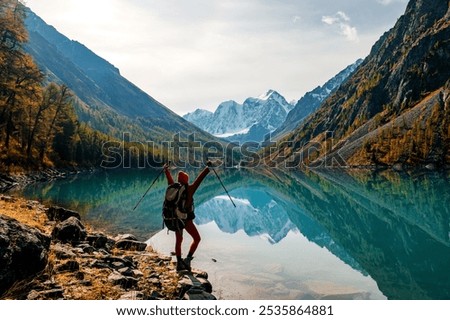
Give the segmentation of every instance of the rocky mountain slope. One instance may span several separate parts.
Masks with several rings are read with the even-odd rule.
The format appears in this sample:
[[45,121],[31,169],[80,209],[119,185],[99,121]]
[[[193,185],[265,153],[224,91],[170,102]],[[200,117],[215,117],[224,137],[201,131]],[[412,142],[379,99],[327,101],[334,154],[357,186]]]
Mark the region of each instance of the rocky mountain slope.
[[327,81],[324,85],[316,87],[315,89],[307,93],[298,101],[293,109],[289,112],[284,123],[273,132],[272,137],[274,139],[281,137],[297,127],[301,122],[303,120],[317,109],[326,98],[330,95],[351,75],[362,62],[364,60],[360,59],[348,66],[331,79]]
[[405,13],[391,30],[385,33],[374,45],[370,54],[350,78],[333,94],[324,102],[322,106],[286,138],[288,147],[280,151],[284,157],[293,155],[296,165],[300,163],[331,166],[340,165],[391,165],[395,164],[440,166],[450,163],[449,147],[450,103],[449,99],[450,75],[450,17],[449,2],[440,0],[410,0]]

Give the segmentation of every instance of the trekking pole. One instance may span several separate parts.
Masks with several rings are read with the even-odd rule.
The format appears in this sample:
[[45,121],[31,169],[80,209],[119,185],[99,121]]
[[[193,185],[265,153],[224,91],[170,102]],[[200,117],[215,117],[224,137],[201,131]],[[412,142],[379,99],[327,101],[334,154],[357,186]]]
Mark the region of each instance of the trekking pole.
[[[164,167],[159,173],[147,190],[138,202],[133,209],[133,212],[141,202],[152,187],[158,179],[164,170]],[[169,167],[170,165],[170,160],[169,162]]]
[[236,206],[228,192],[221,179],[217,173],[214,168],[211,167],[211,168],[215,174],[223,188],[227,194],[230,200],[236,209]]

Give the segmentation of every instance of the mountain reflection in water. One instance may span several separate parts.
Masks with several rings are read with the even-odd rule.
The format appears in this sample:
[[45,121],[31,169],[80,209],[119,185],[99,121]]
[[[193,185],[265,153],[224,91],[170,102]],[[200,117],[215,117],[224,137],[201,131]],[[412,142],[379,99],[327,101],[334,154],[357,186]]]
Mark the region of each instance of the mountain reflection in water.
[[[275,171],[260,173],[243,170],[228,170],[219,172],[237,206],[235,209],[212,174],[204,182],[196,195],[196,220],[203,238],[193,264],[209,272],[217,295],[223,298],[266,299],[450,299],[450,278],[447,273],[450,262],[449,219],[450,188],[447,173],[405,173],[360,171],[282,172]],[[25,196],[61,204],[80,211],[84,219],[94,226],[103,228],[109,232],[133,233],[142,239],[146,239],[164,253],[170,253],[173,245],[173,235],[161,230],[161,207],[167,182],[161,177],[136,211],[131,211],[157,173],[143,170],[124,170],[85,175],[40,186],[36,184],[22,191]]]

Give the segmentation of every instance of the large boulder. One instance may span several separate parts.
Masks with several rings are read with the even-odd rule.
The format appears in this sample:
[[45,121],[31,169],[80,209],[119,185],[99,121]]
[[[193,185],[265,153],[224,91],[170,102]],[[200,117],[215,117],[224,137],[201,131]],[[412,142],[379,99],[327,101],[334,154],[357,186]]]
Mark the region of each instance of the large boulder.
[[217,298],[213,295],[212,294],[205,291],[201,288],[197,287],[192,287],[182,296],[182,300],[217,300]]
[[199,276],[195,276],[195,275],[191,273],[192,274],[185,274],[179,281],[179,285],[181,286],[182,290],[183,291],[187,292],[188,291],[192,288],[200,288],[208,293],[212,293],[212,286],[210,282],[205,278]]
[[137,237],[131,234],[120,234],[114,238],[115,244],[114,242],[114,247],[119,249],[133,251],[143,251],[146,249],[147,245],[146,243],[138,241]]
[[47,212],[47,216],[50,221],[64,221],[71,217],[74,217],[80,220],[81,220],[80,214],[78,212],[70,210],[61,207],[55,206],[53,206],[49,208]]
[[69,217],[69,218],[57,224],[54,228],[52,232],[52,238],[60,241],[64,243],[76,243],[85,240],[87,233],[85,229],[80,220],[75,217]]
[[183,300],[216,300],[216,297],[212,293],[212,287],[211,283],[207,280],[208,276],[207,273],[199,271],[193,271],[195,272],[184,274],[178,283],[181,288],[180,293],[180,298]]
[[93,233],[87,235],[86,239],[89,243],[92,246],[97,249],[106,248],[107,246],[108,240],[107,236],[101,233]]
[[108,281],[112,282],[115,285],[121,286],[122,288],[127,289],[131,288],[136,287],[138,283],[138,279],[132,277],[126,276],[124,276],[119,273],[115,271],[114,271],[108,276]]
[[115,247],[119,249],[133,251],[144,251],[146,250],[147,244],[143,242],[131,240],[120,240],[115,243]]
[[0,296],[6,292],[15,282],[23,280],[36,275],[46,267],[48,258],[48,252],[50,245],[51,239],[36,228],[32,228],[20,223],[16,220],[0,214]]

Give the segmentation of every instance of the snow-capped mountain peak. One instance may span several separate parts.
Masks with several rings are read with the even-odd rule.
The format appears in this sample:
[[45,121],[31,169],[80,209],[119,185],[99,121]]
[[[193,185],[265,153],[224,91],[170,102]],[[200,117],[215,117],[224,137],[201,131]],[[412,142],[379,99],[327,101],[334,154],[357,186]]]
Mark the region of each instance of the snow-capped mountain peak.
[[[204,119],[205,117],[209,117],[213,115],[213,112],[207,111],[209,110],[200,109],[196,109],[196,110],[183,116],[184,118],[197,119]],[[192,121],[190,122],[195,122],[193,121]]]
[[266,92],[267,93],[261,94],[258,98],[258,99],[263,100],[267,100],[273,95],[278,96],[276,95],[281,96],[274,90],[271,89]]
[[[204,130],[217,136],[224,137],[228,137],[232,136],[231,140],[236,139],[237,136],[246,136],[251,129],[255,126],[253,133],[258,132],[257,136],[252,138],[253,141],[262,141],[264,135],[278,127],[284,120],[289,111],[293,108],[292,104],[288,103],[284,97],[274,90],[269,90],[265,93],[257,97],[251,97],[246,99],[242,105],[233,100],[222,102],[213,114],[197,110],[184,116],[185,119],[192,122]],[[239,138],[238,141],[245,142]]]
[[324,100],[347,78],[353,73],[363,60],[359,60],[346,68],[324,84],[305,94],[300,100],[289,103],[283,96],[276,91],[272,89],[257,97],[249,97],[241,105],[233,100],[224,102],[219,105],[214,113],[198,110],[184,116],[185,119],[193,123],[202,129],[210,133],[219,137],[226,138],[230,141],[244,143],[248,141],[262,142],[269,133],[274,137],[280,136],[293,129],[304,119],[319,107]]

